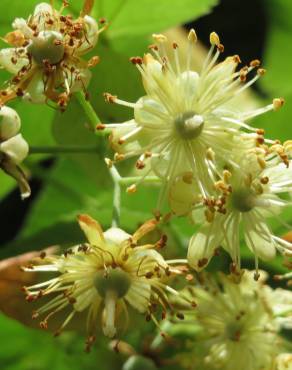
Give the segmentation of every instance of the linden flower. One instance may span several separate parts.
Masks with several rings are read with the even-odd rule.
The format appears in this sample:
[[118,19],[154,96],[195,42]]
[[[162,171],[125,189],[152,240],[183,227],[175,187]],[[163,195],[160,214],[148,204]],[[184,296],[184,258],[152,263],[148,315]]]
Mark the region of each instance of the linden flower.
[[73,248],[61,256],[51,256],[45,257],[41,265],[25,268],[26,271],[50,271],[58,273],[58,276],[48,281],[25,288],[29,302],[46,295],[55,294],[52,299],[33,314],[34,318],[47,313],[46,317],[41,321],[41,326],[46,328],[48,319],[53,315],[69,306],[71,310],[58,332],[59,334],[76,314],[88,310],[87,322],[88,346],[94,341],[98,317],[101,312],[102,327],[104,334],[109,337],[114,337],[117,332],[117,321],[122,315],[126,323],[128,319],[128,308],[131,307],[145,315],[147,320],[152,318],[155,323],[157,322],[153,314],[158,303],[166,310],[168,303],[166,292],[178,293],[165,284],[163,279],[173,274],[179,274],[180,270],[171,268],[167,262],[163,258],[155,249],[163,246],[165,242],[164,238],[155,244],[138,245],[139,240],[156,226],[157,222],[153,220],[148,221],[137,230],[132,236],[117,228],[112,228],[103,233],[99,224],[88,216],[82,214],[79,218],[79,224],[89,242]]
[[27,156],[29,151],[29,147],[27,143],[19,132],[21,125],[20,118],[15,110],[5,106],[0,108],[0,168],[17,181],[21,192],[21,196],[23,199],[30,196],[31,191],[25,175],[19,166],[19,165]]
[[17,96],[21,96],[34,103],[43,103],[50,99],[62,107],[66,105],[72,93],[81,90],[85,91],[90,79],[91,74],[88,68],[97,64],[98,58],[94,57],[88,62],[81,58],[84,54],[93,49],[97,42],[99,33],[98,26],[95,20],[86,14],[82,14],[76,21],[69,15],[62,15],[63,6],[60,12],[47,3],[40,3],[35,9],[33,14],[28,19],[16,18],[13,24],[14,31],[6,35],[5,40],[14,47],[0,50],[0,65],[14,76],[6,89],[1,91],[0,100],[3,104]]
[[[189,264],[198,271],[206,266],[218,247],[222,245],[232,258],[234,270],[238,272],[241,264],[240,249],[240,232],[242,231],[246,245],[255,254],[255,265],[258,270],[258,259],[269,260],[273,259],[277,250],[284,255],[292,256],[292,244],[274,235],[267,224],[267,217],[274,216],[280,221],[279,212],[286,206],[292,203],[280,198],[281,194],[292,192],[292,174],[287,155],[284,147],[291,144],[287,143],[283,146],[276,144],[269,148],[258,148],[257,161],[252,155],[239,159],[241,170],[224,171],[225,180],[217,182],[215,186],[221,194],[218,200],[211,200],[206,202],[207,207],[206,216],[207,221],[198,232],[192,238],[189,243],[188,258]],[[268,154],[262,154],[263,150],[268,150]]]
[[[288,308],[291,314],[292,307],[291,303],[292,293],[280,289],[273,290],[265,285],[263,280],[257,282],[253,281],[253,272],[245,272],[241,284],[236,284],[226,276],[220,274],[217,280],[205,274],[199,278],[200,283],[187,289],[188,294],[196,299],[198,306],[192,313],[185,315],[189,327],[192,322],[202,330],[198,331],[194,347],[205,348],[200,352],[208,369],[213,370],[217,369],[232,370],[272,370],[277,357],[285,351],[285,341],[279,336],[283,323],[280,319],[280,315],[275,308],[278,298],[282,299],[280,294],[290,294],[290,304]],[[267,287],[269,295],[266,294]]]
[[[152,54],[147,54],[142,58],[131,58],[132,62],[136,65],[141,74],[146,94],[134,104],[125,102],[110,94],[105,94],[106,99],[112,103],[116,103],[134,108],[134,119],[122,124],[101,125],[113,129],[111,139],[112,145],[116,153],[115,159],[119,160],[139,155],[136,166],[139,170],[145,168],[145,161],[150,157],[151,163],[149,171],[154,171],[162,180],[167,190],[177,175],[183,172],[190,172],[202,196],[207,199],[213,192],[214,183],[222,171],[221,162],[232,164],[232,152],[246,151],[246,146],[242,142],[243,138],[252,140],[253,147],[258,140],[263,140],[262,130],[257,130],[249,126],[246,122],[250,119],[271,110],[278,109],[284,102],[280,99],[275,99],[273,103],[263,108],[251,111],[243,112],[231,105],[232,100],[253,84],[265,71],[259,67],[260,62],[256,60],[252,61],[249,66],[244,67],[236,71],[240,60],[238,56],[228,57],[221,63],[215,64],[224,48],[215,32],[210,35],[211,48],[200,73],[191,69],[193,48],[197,40],[195,31],[191,30],[188,37],[189,47],[185,61],[180,54],[178,45],[173,42],[173,62],[169,59],[165,51],[166,36],[160,35],[153,35],[158,44],[151,46]],[[256,69],[257,73],[246,84],[247,75]],[[167,194],[164,187],[163,193]]]

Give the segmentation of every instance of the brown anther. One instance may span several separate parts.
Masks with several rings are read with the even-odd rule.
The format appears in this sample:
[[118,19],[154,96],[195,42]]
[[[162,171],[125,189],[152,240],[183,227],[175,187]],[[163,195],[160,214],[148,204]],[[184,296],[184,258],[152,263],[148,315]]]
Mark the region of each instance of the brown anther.
[[256,132],[258,135],[262,135],[263,136],[265,134],[265,130],[263,129],[257,129]]
[[182,313],[177,313],[176,316],[179,320],[184,320],[185,317],[184,316]]
[[124,144],[126,140],[125,140],[121,138],[118,140],[118,144],[120,145]]
[[256,59],[254,61],[253,59],[250,63],[250,66],[255,68],[259,67],[261,63],[260,60]]
[[24,95],[24,93],[22,89],[20,88],[19,87],[16,91],[16,95],[19,97],[25,96]]
[[39,313],[36,311],[35,310],[32,314],[32,319],[34,320],[38,318],[39,317]]
[[38,298],[34,295],[28,294],[25,298],[27,302],[32,302],[36,300]]
[[194,276],[191,274],[187,274],[185,277],[185,279],[189,282],[193,281],[194,280]]
[[254,280],[257,281],[259,280],[260,276],[259,272],[257,270],[254,274]]
[[139,64],[137,65],[142,65],[143,63],[143,59],[140,57],[132,57],[129,59],[132,64],[136,65]]
[[39,324],[40,328],[45,330],[48,329],[48,322],[45,320],[41,321]]
[[147,314],[145,318],[146,322],[150,322],[151,320],[151,315],[149,314]]
[[115,96],[109,93],[104,93],[103,95],[106,101],[106,102],[110,103],[114,103],[117,98],[117,96]]
[[187,172],[183,174],[182,179],[184,183],[189,184],[191,185],[193,181],[193,173],[191,172]]
[[223,53],[224,51],[224,45],[220,43],[221,44],[217,45],[217,48],[220,53]]
[[101,24],[105,24],[107,22],[106,18],[103,17],[99,19],[99,23]]
[[100,57],[98,56],[93,56],[88,62],[87,64],[89,68],[95,67],[100,61]]
[[262,68],[260,68],[257,70],[257,74],[261,76],[263,76],[266,72],[266,70]]
[[151,279],[153,277],[154,273],[152,272],[147,272],[145,275],[146,279]]
[[156,44],[152,44],[147,47],[151,50],[159,51],[158,50],[158,46]]
[[282,98],[275,98],[273,101],[273,106],[275,111],[279,110],[284,104],[285,102],[286,101]]
[[77,302],[76,298],[72,297],[69,297],[68,300],[70,304],[75,304]]
[[262,177],[260,180],[261,184],[265,184],[264,185],[268,184],[269,180],[270,179],[266,176],[267,177]]
[[148,158],[152,157],[152,153],[150,151],[146,151],[144,154],[145,158]]
[[103,130],[107,127],[103,124],[100,123],[96,125],[96,130],[101,131],[99,130]]
[[263,136],[257,136],[256,140],[257,144],[261,145],[264,144],[265,140]]
[[125,155],[121,153],[115,153],[114,156],[114,160],[117,161],[121,161],[125,159]]
[[43,259],[46,257],[46,252],[44,251],[43,250],[40,254],[40,258]]
[[241,62],[240,56],[238,55],[234,55],[233,58],[235,63],[240,64]]
[[178,48],[178,44],[175,42],[173,42],[172,45],[173,49],[177,49]]
[[143,161],[139,160],[137,160],[136,163],[136,168],[140,170],[144,169],[145,167],[145,163]]
[[168,235],[163,234],[160,239],[156,244],[157,249],[158,248],[162,248],[166,246],[168,237],[166,236]]
[[208,260],[207,258],[203,258],[199,260],[198,263],[198,267],[200,268],[205,266],[206,264],[207,266]]

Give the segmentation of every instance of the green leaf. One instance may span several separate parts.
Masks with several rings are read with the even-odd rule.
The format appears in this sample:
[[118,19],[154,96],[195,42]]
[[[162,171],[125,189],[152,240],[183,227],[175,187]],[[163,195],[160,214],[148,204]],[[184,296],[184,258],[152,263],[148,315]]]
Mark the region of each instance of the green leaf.
[[184,23],[188,21],[194,20],[207,13],[217,4],[217,0],[172,0],[170,5],[170,0],[142,0],[138,1],[134,0],[112,0],[110,1],[101,1],[96,5],[100,15],[109,18],[110,25],[107,34],[110,39],[117,39],[132,35],[137,37],[165,30],[170,27]]
[[292,85],[291,80],[287,77],[287,73],[291,70],[292,58],[292,54],[287,49],[291,43],[292,31],[292,21],[291,17],[292,7],[292,2],[285,0],[268,0],[265,4],[269,17],[269,25],[264,58],[264,65],[268,72],[266,76],[262,80],[262,85],[269,93],[277,95],[284,96],[292,91]]

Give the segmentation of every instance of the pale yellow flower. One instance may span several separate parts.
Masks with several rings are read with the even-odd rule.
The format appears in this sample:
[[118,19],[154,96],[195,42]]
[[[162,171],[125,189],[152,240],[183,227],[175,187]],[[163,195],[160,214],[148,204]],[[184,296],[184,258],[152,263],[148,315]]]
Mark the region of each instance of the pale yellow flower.
[[31,271],[56,272],[57,276],[48,281],[25,288],[28,301],[52,294],[53,298],[33,314],[34,318],[47,314],[40,324],[47,328],[49,318],[56,313],[70,307],[69,313],[58,332],[62,331],[73,317],[86,310],[88,312],[87,319],[88,345],[92,342],[95,337],[99,317],[101,317],[102,328],[105,335],[113,338],[117,333],[117,326],[123,322],[127,327],[128,315],[128,308],[130,307],[145,315],[147,320],[152,319],[158,325],[154,315],[155,307],[159,304],[166,313],[169,305],[166,292],[177,294],[177,292],[166,284],[166,280],[172,275],[181,274],[180,270],[170,266],[173,261],[166,262],[157,250],[165,244],[164,237],[155,244],[139,244],[140,239],[157,225],[156,220],[151,220],[142,225],[132,236],[118,228],[112,228],[103,233],[99,224],[87,215],[83,215],[79,217],[79,224],[88,239],[88,243],[73,247],[62,256],[49,256],[43,259],[40,265],[30,266],[24,270]]
[[[214,184],[217,178],[222,176],[222,162],[234,165],[232,154],[246,151],[250,146],[254,147],[259,140],[263,140],[262,132],[253,128],[247,123],[251,118],[272,110],[278,109],[283,103],[281,99],[275,99],[273,103],[263,108],[244,112],[244,107],[234,106],[231,102],[256,81],[265,71],[259,67],[259,60],[252,61],[250,65],[237,70],[240,60],[238,56],[227,57],[223,62],[216,64],[220,55],[224,49],[217,34],[213,32],[210,36],[211,47],[201,71],[192,70],[192,60],[196,38],[195,30],[191,30],[188,37],[189,46],[187,56],[181,55],[178,44],[173,43],[173,59],[169,58],[165,50],[167,39],[162,35],[154,35],[156,44],[151,46],[152,53],[145,54],[143,58],[132,58],[132,62],[136,65],[141,75],[146,94],[135,103],[127,103],[110,94],[104,94],[109,102],[124,105],[134,109],[134,119],[122,124],[110,124],[103,127],[112,128],[111,144],[116,152],[115,160],[119,160],[131,157],[138,157],[136,165],[138,169],[143,169],[148,160],[150,164],[147,174],[152,171],[163,180],[164,188],[161,193],[165,196],[176,177],[182,173],[189,173],[202,198],[209,198],[213,193]],[[253,74],[252,78],[246,83],[249,74]]]
[[0,66],[14,75],[6,89],[1,91],[0,100],[3,104],[17,96],[21,96],[34,103],[43,103],[49,100],[56,102],[62,107],[66,105],[72,93],[81,90],[85,91],[91,76],[89,67],[95,65],[98,60],[96,56],[88,62],[82,59],[83,55],[93,49],[97,42],[99,32],[97,22],[91,17],[84,14],[76,19],[69,15],[62,15],[62,8],[59,12],[47,3],[41,3],[36,6],[33,14],[28,19],[16,18],[13,23],[14,31],[6,35],[5,40],[13,47],[0,50]]
[[[193,312],[185,315],[185,325],[194,325],[197,329],[197,335],[194,339],[193,347],[195,352],[202,360],[202,368],[224,370],[273,370],[278,356],[285,353],[285,341],[280,335],[280,331],[286,325],[286,320],[278,310],[279,301],[287,301],[287,295],[290,302],[285,309],[291,313],[292,306],[291,301],[292,295],[290,291],[269,288],[265,283],[265,277],[256,282],[253,278],[254,273],[245,271],[240,284],[236,284],[228,277],[222,274],[215,277],[205,274],[200,275],[199,281],[192,286],[185,289],[185,293],[196,300],[198,306]],[[261,276],[266,277],[263,271]],[[200,351],[195,350],[200,347]]]

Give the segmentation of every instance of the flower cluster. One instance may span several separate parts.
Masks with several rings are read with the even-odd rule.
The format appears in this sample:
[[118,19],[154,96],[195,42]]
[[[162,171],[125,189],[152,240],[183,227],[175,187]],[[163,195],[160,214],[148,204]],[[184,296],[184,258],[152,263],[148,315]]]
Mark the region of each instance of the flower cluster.
[[[278,252],[285,256],[284,264],[291,269],[292,244],[276,235],[270,227],[268,216],[282,222],[281,213],[285,206],[291,205],[292,183],[291,161],[292,141],[267,140],[263,129],[253,127],[248,121],[262,114],[280,109],[284,103],[283,98],[276,98],[264,107],[248,109],[241,103],[242,94],[266,72],[257,59],[242,67],[239,55],[223,58],[224,47],[215,31],[210,34],[210,48],[200,71],[195,71],[193,58],[197,37],[193,28],[188,34],[186,56],[180,52],[180,46],[174,41],[170,46],[165,35],[153,34],[155,42],[144,56],[130,59],[141,74],[145,95],[132,104],[108,93],[103,94],[107,101],[133,108],[134,118],[124,123],[96,124],[99,120],[88,101],[86,89],[91,77],[90,69],[100,61],[96,55],[86,62],[82,57],[94,49],[101,31],[96,21],[89,15],[95,0],[85,0],[80,16],[75,18],[66,11],[66,0],[59,11],[52,4],[40,3],[28,19],[16,18],[13,23],[13,30],[2,39],[12,47],[0,50],[0,66],[14,75],[0,92],[0,168],[17,180],[23,199],[31,194],[25,174],[19,166],[29,153],[28,145],[19,132],[21,125],[19,115],[5,104],[19,96],[31,102],[43,104],[50,102],[64,111],[73,93],[77,96],[96,135],[107,127],[111,132],[109,140],[115,152],[113,160],[106,159],[114,185],[113,227],[104,232],[98,222],[84,214],[78,217],[79,225],[86,238],[85,242],[72,247],[60,255],[42,253],[22,270],[28,272],[49,274],[51,278],[23,288],[28,302],[43,301],[33,312],[32,319],[40,318],[40,327],[46,330],[52,317],[62,321],[55,334],[59,334],[79,319],[86,317],[86,350],[90,350],[99,331],[109,338],[119,338],[127,328],[133,311],[155,324],[165,339],[163,319],[169,314],[170,319],[164,322],[171,326],[176,319],[185,320],[181,327],[194,326],[196,333],[191,342],[190,357],[195,352],[193,367],[203,370],[281,370],[291,368],[291,355],[281,330],[292,328],[292,293],[282,289],[271,289],[266,283],[266,273],[259,270],[259,260],[273,260]],[[149,179],[158,181],[161,186],[155,218],[144,223],[131,235],[119,228],[121,185],[127,183],[129,192],[136,192],[137,185]],[[165,259],[160,251],[166,244],[168,236],[161,234],[156,242],[149,235],[157,226],[171,221],[176,216],[187,217],[199,228],[189,241],[187,259]],[[230,276],[219,274],[209,275],[202,272],[222,245],[232,259]],[[123,369],[154,369],[161,364],[150,356],[148,352],[129,351]],[[136,158],[136,169],[142,175],[123,179],[114,165],[120,161],[132,157]],[[255,272],[241,271],[242,241],[255,256]],[[183,276],[186,287],[180,291],[173,288],[179,276]],[[166,200],[171,211],[165,215],[161,213]],[[85,152],[83,148],[73,146],[72,152]],[[70,152],[70,148],[58,147],[59,151]],[[277,278],[291,278],[289,273]]]
[[16,111],[9,107],[3,106],[0,110],[0,168],[17,181],[21,192],[21,196],[23,199],[30,196],[30,188],[25,175],[21,168],[19,166],[22,161],[27,157],[29,150],[28,144],[27,143],[19,132],[21,125],[20,117],[18,115]]
[[[228,251],[233,261],[232,270],[239,273],[240,269],[240,238],[239,227],[243,226],[245,243],[255,255],[255,264],[258,269],[258,258],[266,260],[274,257],[276,249],[287,256],[292,254],[292,245],[273,235],[266,222],[266,216],[278,214],[280,209],[290,203],[278,197],[283,193],[291,193],[292,189],[290,162],[291,142],[286,143],[265,139],[264,130],[254,128],[248,124],[249,120],[269,111],[278,110],[284,103],[283,99],[277,98],[270,104],[262,108],[247,110],[235,103],[236,99],[265,73],[258,60],[254,60],[247,66],[237,69],[241,62],[239,56],[232,56],[217,64],[218,59],[225,49],[215,31],[210,34],[210,49],[200,73],[192,69],[193,47],[197,40],[196,32],[192,29],[188,36],[189,46],[185,62],[181,56],[177,42],[172,44],[173,53],[170,57],[166,51],[167,39],[164,35],[154,35],[156,44],[150,46],[151,51],[142,58],[136,57],[131,59],[141,74],[146,95],[133,104],[125,102],[110,94],[105,95],[108,101],[128,106],[134,108],[134,119],[122,124],[111,124],[103,126],[112,128],[111,143],[116,152],[115,161],[137,156],[136,168],[143,169],[149,163],[142,176],[142,180],[152,173],[161,179],[162,185],[161,195],[158,204],[159,210],[163,201],[167,196],[173,213],[177,215],[192,215],[194,220],[201,219],[196,216],[204,210],[206,223],[198,233],[190,240],[188,256],[189,264],[198,270],[206,266],[220,244]],[[129,189],[130,192],[136,190],[134,183]]]
[[[164,236],[155,244],[140,244],[139,240],[156,227],[157,222],[153,220],[148,221],[137,230],[132,236],[118,228],[112,228],[103,233],[99,224],[87,215],[81,215],[78,220],[81,228],[88,239],[87,243],[73,247],[61,256],[44,256],[33,264],[24,269],[28,271],[55,272],[58,276],[39,284],[24,288],[29,302],[53,294],[54,298],[33,313],[33,319],[47,313],[41,322],[41,327],[47,328],[49,318],[70,305],[71,310],[56,334],[60,333],[68,324],[76,314],[88,310],[87,325],[88,336],[87,343],[88,349],[94,340],[97,327],[97,318],[101,317],[103,331],[106,336],[113,337],[117,334],[117,327],[123,323],[127,327],[128,315],[128,308],[130,307],[145,315],[146,320],[152,320],[158,325],[154,314],[158,306],[162,307],[164,317],[170,306],[166,293],[178,294],[175,290],[169,287],[166,282],[172,276],[181,274],[183,270],[171,266],[174,261],[166,261],[156,249],[163,247],[165,243]],[[192,305],[192,301],[188,301],[188,305]]]
[[50,100],[57,103],[62,109],[66,106],[72,93],[81,90],[85,91],[91,76],[89,69],[98,62],[98,57],[94,57],[87,61],[81,59],[84,55],[94,48],[97,42],[99,32],[97,22],[85,13],[75,20],[71,15],[62,15],[63,7],[59,12],[47,3],[38,4],[29,19],[16,18],[13,24],[14,31],[9,33],[5,37],[6,42],[13,48],[1,49],[0,54],[0,65],[14,75],[6,88],[0,92],[0,103],[4,104],[14,98],[20,96],[34,103],[43,103]]
[[265,284],[266,273],[262,272],[262,280],[255,282],[252,273],[246,271],[240,284],[236,284],[226,276],[222,274],[216,277],[205,274],[200,275],[197,284],[187,287],[185,293],[196,300],[198,304],[197,309],[190,313],[185,313],[186,323],[181,325],[196,326],[196,335],[191,346],[194,356],[194,362],[201,363],[198,368],[212,370],[218,369],[231,370],[266,370],[288,368],[291,364],[291,357],[285,353],[288,344],[280,334],[281,328],[291,329],[291,322],[292,292],[278,288],[274,290]]

